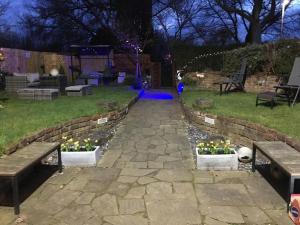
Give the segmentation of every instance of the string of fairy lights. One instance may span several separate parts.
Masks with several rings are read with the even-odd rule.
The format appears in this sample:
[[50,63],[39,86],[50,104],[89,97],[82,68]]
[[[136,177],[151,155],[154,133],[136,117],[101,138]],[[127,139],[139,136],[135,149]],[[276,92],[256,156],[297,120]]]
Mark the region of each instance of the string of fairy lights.
[[208,53],[202,54],[195,57],[187,62],[180,70],[184,71],[185,70],[187,69],[189,65],[194,64],[197,60],[211,56],[215,56],[222,55],[226,54],[228,51],[217,51],[219,52]]
[[226,51],[219,51],[211,53],[207,53],[195,56],[195,57],[190,60],[183,66],[182,67],[181,69],[177,70],[177,79],[180,81],[182,78],[181,74],[191,65],[193,64],[200,59],[206,58],[212,56],[224,55],[230,51],[228,50]]

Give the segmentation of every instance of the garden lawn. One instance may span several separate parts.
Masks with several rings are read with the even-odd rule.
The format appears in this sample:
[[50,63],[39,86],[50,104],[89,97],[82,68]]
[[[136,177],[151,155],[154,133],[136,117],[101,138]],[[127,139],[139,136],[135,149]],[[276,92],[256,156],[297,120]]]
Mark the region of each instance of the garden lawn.
[[[29,135],[45,128],[48,128],[60,123],[66,121],[83,116],[86,116],[105,112],[104,108],[98,105],[98,103],[113,101],[118,102],[120,106],[125,106],[137,93],[131,90],[127,87],[102,87],[93,89],[93,94],[88,96],[78,97],[59,96],[58,98],[52,101],[40,101],[22,100],[14,98],[10,98],[7,102],[1,103],[4,107],[2,110],[0,107],[0,155],[4,153],[5,149],[8,146],[18,142],[21,139]],[[5,93],[0,93],[0,95]]]
[[231,93],[224,95],[220,96],[219,92],[213,91],[187,90],[183,92],[182,96],[184,103],[191,107],[196,98],[202,98],[213,99],[214,103],[214,107],[210,109],[206,109],[205,112],[228,117],[238,118],[253,122],[258,123],[270,128],[273,128],[292,137],[293,137],[300,141],[300,103],[296,103],[294,107],[288,107],[288,104],[285,102],[280,103],[272,109],[270,107],[263,105],[255,106],[256,98],[256,94],[250,93]]

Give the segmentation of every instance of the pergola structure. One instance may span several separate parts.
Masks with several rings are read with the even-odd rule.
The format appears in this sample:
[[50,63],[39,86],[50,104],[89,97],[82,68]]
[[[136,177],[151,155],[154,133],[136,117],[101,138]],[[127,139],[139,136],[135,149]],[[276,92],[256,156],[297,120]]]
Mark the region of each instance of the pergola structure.
[[[70,46],[71,50],[71,65],[70,67],[72,75],[72,79],[74,82],[74,73],[77,72],[80,74],[82,73],[82,61],[85,60],[95,60],[97,59],[106,60],[106,66],[111,67],[112,65],[113,57],[112,59],[111,54],[113,50],[112,46],[108,45],[72,45]],[[74,61],[75,57],[78,61],[78,66],[74,66]],[[100,71],[98,72],[102,72],[104,71]]]

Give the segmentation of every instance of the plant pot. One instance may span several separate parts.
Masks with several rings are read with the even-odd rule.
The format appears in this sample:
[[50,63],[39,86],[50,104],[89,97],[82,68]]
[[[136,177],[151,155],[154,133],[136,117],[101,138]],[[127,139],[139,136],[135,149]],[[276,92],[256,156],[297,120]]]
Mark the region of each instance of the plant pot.
[[237,170],[238,168],[238,156],[237,152],[233,149],[234,154],[229,154],[209,155],[200,155],[198,152],[198,148],[196,148],[196,151],[197,169],[202,170]]
[[96,166],[96,165],[98,161],[101,157],[103,152],[102,151],[100,148],[100,146],[96,146],[95,150],[87,152],[88,151],[69,152],[62,152],[61,154],[62,160],[62,164],[65,166]]

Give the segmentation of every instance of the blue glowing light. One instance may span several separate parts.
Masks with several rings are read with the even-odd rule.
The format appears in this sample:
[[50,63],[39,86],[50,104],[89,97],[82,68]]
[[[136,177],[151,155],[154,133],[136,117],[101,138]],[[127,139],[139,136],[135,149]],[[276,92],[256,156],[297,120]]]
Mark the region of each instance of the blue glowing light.
[[174,98],[171,94],[163,92],[145,92],[141,95],[141,99],[156,100],[172,100]]
[[182,91],[183,93],[184,88],[184,84],[181,82],[179,82],[177,89],[179,95],[181,95]]

